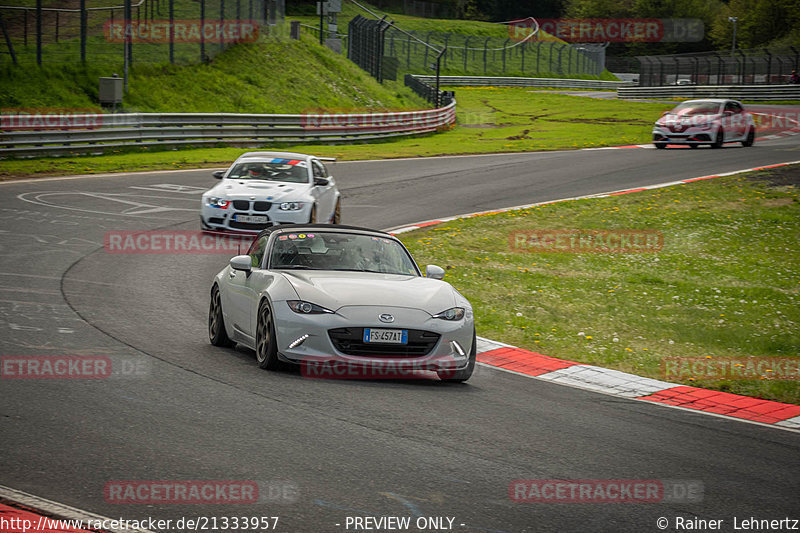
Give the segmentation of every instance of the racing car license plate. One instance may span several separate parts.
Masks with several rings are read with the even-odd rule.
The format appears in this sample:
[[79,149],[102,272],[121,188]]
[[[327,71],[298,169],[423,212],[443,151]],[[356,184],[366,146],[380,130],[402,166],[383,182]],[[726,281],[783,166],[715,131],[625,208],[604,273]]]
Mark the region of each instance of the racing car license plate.
[[244,215],[239,214],[235,215],[236,222],[251,223],[268,223],[270,218],[266,216],[248,215]]
[[408,330],[379,329],[365,328],[363,340],[366,343],[377,343],[400,344],[407,344]]

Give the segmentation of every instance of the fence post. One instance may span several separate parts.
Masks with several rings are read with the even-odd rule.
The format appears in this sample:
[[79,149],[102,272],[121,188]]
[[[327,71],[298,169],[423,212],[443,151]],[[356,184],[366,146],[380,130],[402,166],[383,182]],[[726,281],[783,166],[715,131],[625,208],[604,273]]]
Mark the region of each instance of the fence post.
[[80,0],[80,52],[81,62],[84,63],[86,62],[86,47],[87,37],[88,13],[86,7],[86,0]]
[[[169,58],[170,64],[174,64],[174,0],[169,0]],[[203,29],[201,26],[201,33]]]
[[468,50],[469,52],[468,46],[470,38],[470,36],[466,36],[464,44],[464,64],[463,71],[464,69],[464,74],[467,74],[467,68]]
[[411,37],[406,38],[407,50],[407,68],[410,68],[411,48]]
[[36,51],[37,65],[41,67],[42,61],[42,0],[36,0]]
[[130,24],[131,15],[130,4],[131,0],[124,0],[123,32],[123,49],[124,63],[123,67],[124,75],[123,73],[124,81],[124,92],[127,93],[128,87],[129,69],[132,55],[131,51],[132,45],[127,26]]
[[2,17],[2,13],[0,13],[0,32],[2,32],[7,47],[11,58],[14,65],[18,64],[12,41],[9,35],[8,30]]
[[502,70],[504,74],[506,70],[506,61],[507,45],[509,41],[510,43],[510,38],[508,38],[503,42],[502,59],[502,60],[503,65]]
[[488,43],[491,37],[487,37],[484,44],[483,64],[484,66],[484,75],[486,75],[487,71],[487,55]]
[[435,103],[434,107],[438,109],[440,106],[440,89],[439,91],[440,83],[440,68],[441,60],[442,56],[446,54],[447,49],[445,46],[438,55],[436,61],[436,74],[435,97]]
[[[205,35],[204,29],[206,12],[206,0],[200,0],[200,25],[201,29],[200,34],[200,58],[201,64],[206,63],[205,44]],[[252,12],[251,14],[251,21],[252,19]],[[152,8],[151,11],[152,14]]]
[[528,45],[527,41],[521,44],[521,71],[524,75],[525,69],[525,50]]
[[[225,15],[225,0],[220,0],[220,27],[224,27]],[[220,52],[224,50],[224,40],[220,39],[219,48]]]
[[427,46],[425,48],[425,53],[424,57],[423,66],[426,70],[428,67],[428,62],[427,64],[428,55],[430,44],[430,38],[432,31],[429,31],[426,37],[425,41]]

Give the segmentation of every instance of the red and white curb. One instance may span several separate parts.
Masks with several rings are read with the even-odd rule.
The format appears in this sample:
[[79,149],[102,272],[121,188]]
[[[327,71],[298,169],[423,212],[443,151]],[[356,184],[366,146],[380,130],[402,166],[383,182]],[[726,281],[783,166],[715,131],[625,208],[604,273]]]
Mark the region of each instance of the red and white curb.
[[[96,529],[73,527],[69,525],[69,521],[95,524],[100,523],[110,524],[116,521],[107,517],[79,509],[5,486],[0,485],[0,519],[5,519],[4,526],[0,531],[7,533],[28,533],[35,531],[63,533],[155,533],[149,530],[141,529],[117,529],[109,528],[100,530]],[[29,524],[29,527],[22,529],[22,524]],[[56,520],[60,522],[55,525]]]
[[800,431],[800,406],[670,383],[591,365],[560,359],[482,338],[478,338],[477,359],[480,363],[517,374],[614,396],[651,402],[761,423]]
[[[477,350],[479,363],[517,374],[620,397],[646,401],[788,429],[800,431],[800,406],[675,384],[625,373],[620,371],[579,363],[541,354],[479,337]],[[669,182],[636,188],[548,201],[425,221],[410,225],[387,230],[390,234],[399,234],[438,224],[460,219],[493,214],[574,200],[613,196],[691,183],[697,181],[796,164],[800,161],[788,162]]]

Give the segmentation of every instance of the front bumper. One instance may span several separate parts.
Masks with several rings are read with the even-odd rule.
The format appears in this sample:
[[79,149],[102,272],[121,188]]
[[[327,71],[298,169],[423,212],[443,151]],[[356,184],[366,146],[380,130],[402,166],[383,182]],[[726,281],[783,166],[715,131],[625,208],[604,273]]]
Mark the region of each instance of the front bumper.
[[[469,362],[474,329],[471,311],[461,320],[452,322],[433,318],[429,313],[416,309],[380,306],[346,306],[331,314],[304,315],[293,312],[285,301],[273,302],[273,313],[279,356],[282,360],[298,364],[348,363],[357,366],[368,366],[374,369],[389,366],[395,369],[450,371],[466,368]],[[354,339],[361,339],[364,328],[399,329],[408,331],[407,350],[395,345],[374,344],[374,352],[370,350],[371,345]],[[390,313],[396,318],[390,325],[379,321],[378,316],[383,313]]]
[[706,128],[702,129],[693,127],[690,127],[680,132],[671,131],[667,128],[655,127],[652,132],[652,139],[654,143],[679,144],[710,144],[714,142],[716,135],[714,130]]
[[[249,205],[245,208],[237,208],[231,203],[228,208],[224,209],[208,206],[204,200],[201,212],[201,221],[203,229],[213,231],[245,233],[257,233],[266,228],[281,224],[300,224],[308,222],[313,204],[305,202],[302,209],[291,211],[279,209],[279,203],[272,203],[267,210],[261,205],[268,202],[243,201]],[[266,217],[266,221],[260,222],[243,221],[237,220],[240,216],[251,217]]]

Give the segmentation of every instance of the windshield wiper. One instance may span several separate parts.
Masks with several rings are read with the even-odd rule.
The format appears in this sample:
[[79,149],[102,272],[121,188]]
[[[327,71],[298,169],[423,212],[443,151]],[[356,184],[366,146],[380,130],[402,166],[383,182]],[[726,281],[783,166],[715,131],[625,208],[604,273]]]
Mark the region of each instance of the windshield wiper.
[[348,268],[338,268],[333,270],[342,271],[367,272],[370,273],[393,274],[397,274],[402,275],[405,273],[397,272],[381,271],[368,269]]

